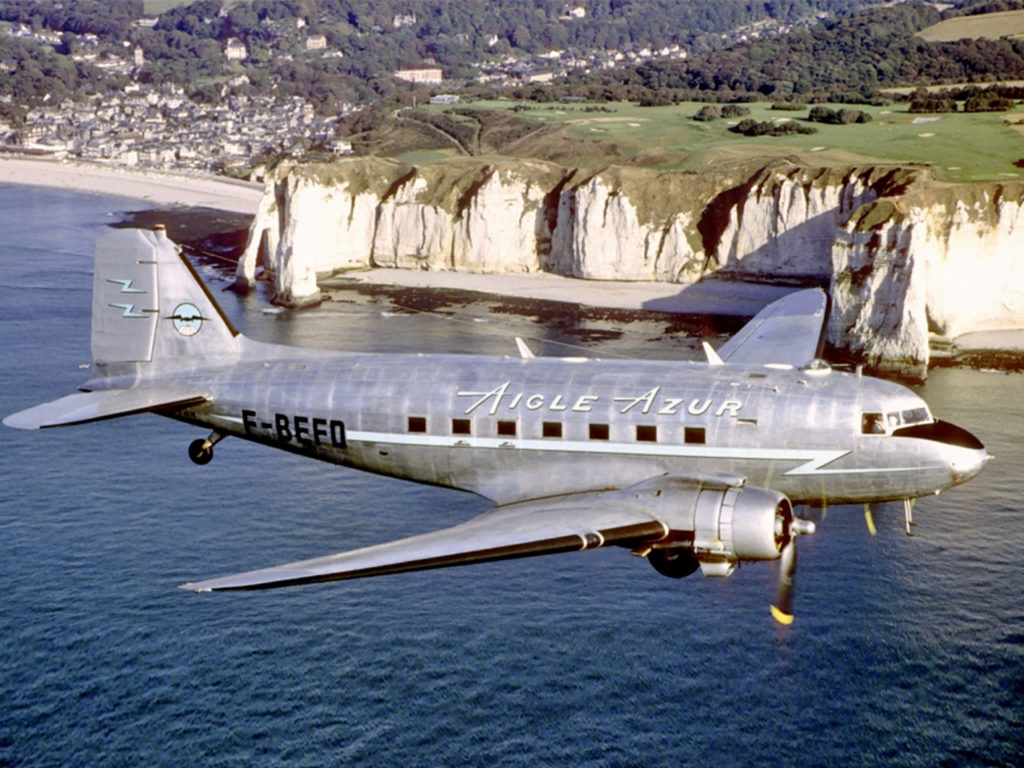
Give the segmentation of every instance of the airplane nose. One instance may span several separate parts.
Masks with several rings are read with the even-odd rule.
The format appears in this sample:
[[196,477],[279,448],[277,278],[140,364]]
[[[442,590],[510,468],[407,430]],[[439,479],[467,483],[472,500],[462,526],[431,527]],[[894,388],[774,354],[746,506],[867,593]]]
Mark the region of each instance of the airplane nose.
[[957,485],[968,481],[979,473],[990,458],[983,444],[973,434],[962,428],[948,422],[938,420],[926,425],[920,425],[898,430],[893,433],[898,436],[916,437],[932,441],[936,443],[944,464],[948,469],[951,485]]
[[963,449],[950,459],[949,465],[954,484],[961,484],[966,482],[978,475],[988,461],[993,458],[982,448],[973,450]]
[[980,473],[986,463],[992,458],[987,452],[983,444],[971,433],[964,429],[948,423],[937,422],[943,425],[941,429],[942,437],[941,442],[946,443],[949,468],[953,484],[957,485],[968,481]]

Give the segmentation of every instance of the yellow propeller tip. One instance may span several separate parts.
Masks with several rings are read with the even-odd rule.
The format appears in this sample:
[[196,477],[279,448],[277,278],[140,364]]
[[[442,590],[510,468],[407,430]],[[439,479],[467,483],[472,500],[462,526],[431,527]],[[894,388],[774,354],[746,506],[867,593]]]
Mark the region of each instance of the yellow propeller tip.
[[869,532],[871,536],[875,536],[877,532],[873,519],[873,517],[869,509],[865,509],[865,519],[867,526]]
[[784,612],[775,606],[773,604],[770,608],[772,617],[779,623],[785,626],[788,626],[792,624],[794,620],[794,616]]

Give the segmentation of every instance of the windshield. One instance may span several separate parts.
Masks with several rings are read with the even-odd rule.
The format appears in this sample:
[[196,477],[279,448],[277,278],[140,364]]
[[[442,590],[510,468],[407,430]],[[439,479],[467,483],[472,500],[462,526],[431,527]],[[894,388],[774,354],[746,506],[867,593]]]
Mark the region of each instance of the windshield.
[[862,434],[891,434],[895,429],[923,424],[930,424],[934,421],[926,405],[900,411],[891,411],[884,414],[877,412],[866,412],[862,414]]

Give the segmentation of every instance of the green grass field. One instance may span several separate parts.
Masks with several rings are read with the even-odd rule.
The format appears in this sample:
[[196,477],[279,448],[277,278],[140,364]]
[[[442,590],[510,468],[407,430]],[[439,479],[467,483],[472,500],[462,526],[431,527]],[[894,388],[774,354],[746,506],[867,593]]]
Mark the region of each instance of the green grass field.
[[984,38],[995,39],[1008,36],[1014,37],[1024,35],[1024,11],[1006,11],[947,19],[916,33],[919,37],[930,42],[949,42],[966,38],[973,39]]
[[[873,116],[872,123],[839,125],[814,124],[817,134],[747,138],[727,131],[736,120],[695,121],[690,119],[704,104],[690,103],[664,107],[641,107],[626,103],[604,105],[613,111],[585,112],[585,105],[573,104],[531,105],[516,114],[525,120],[562,124],[571,136],[614,142],[622,159],[651,157],[649,164],[668,169],[701,170],[723,164],[747,162],[753,159],[794,155],[811,164],[894,162],[927,164],[933,167],[936,178],[951,181],[993,180],[1021,178],[1024,171],[1013,164],[1024,156],[1024,135],[1006,122],[1005,113],[964,113],[933,115],[914,115],[902,104],[883,107],[855,106]],[[748,104],[753,120],[802,119],[808,111],[776,111],[767,103]],[[514,105],[502,100],[463,105],[481,109],[507,109]],[[580,157],[580,165],[587,165],[585,156]]]
[[[156,16],[173,8],[189,4],[193,0],[143,0],[143,5],[144,13],[148,16]],[[228,0],[224,3],[228,8],[246,0]]]

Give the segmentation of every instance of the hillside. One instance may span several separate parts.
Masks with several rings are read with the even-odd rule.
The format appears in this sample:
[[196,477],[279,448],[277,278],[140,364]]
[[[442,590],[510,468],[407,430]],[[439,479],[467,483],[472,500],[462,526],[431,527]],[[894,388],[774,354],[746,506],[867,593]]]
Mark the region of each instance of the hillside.
[[975,40],[983,38],[994,40],[1004,37],[1017,37],[1024,36],[1024,11],[1006,11],[1001,12],[958,17],[947,19],[919,31],[916,35],[927,42],[950,42],[966,39]]
[[790,120],[815,129],[814,134],[748,137],[731,132],[738,119],[694,120],[704,103],[688,102],[662,107],[641,107],[630,103],[542,105],[501,101],[483,101],[455,107],[431,106],[392,113],[377,112],[376,121],[365,113],[346,123],[358,154],[393,157],[415,164],[452,156],[532,158],[574,167],[593,168],[613,163],[698,172],[763,162],[765,158],[796,158],[807,164],[895,163],[927,165],[936,179],[948,181],[1000,180],[1021,177],[1024,151],[1015,122],[1023,116],[991,113],[912,114],[906,104],[857,107],[871,119],[861,124],[826,124],[809,122],[809,108],[780,110],[765,102],[743,105],[752,120],[774,124]]

